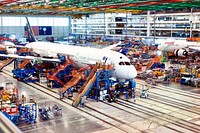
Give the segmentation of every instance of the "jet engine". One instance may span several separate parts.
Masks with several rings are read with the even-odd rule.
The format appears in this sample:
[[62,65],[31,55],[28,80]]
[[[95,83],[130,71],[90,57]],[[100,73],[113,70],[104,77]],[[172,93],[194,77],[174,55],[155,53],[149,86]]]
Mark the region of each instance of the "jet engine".
[[38,55],[44,58],[47,58],[52,59],[50,58],[58,57],[57,53],[49,52],[48,50],[47,51],[43,51],[41,52],[37,51],[34,53],[40,54]]
[[188,55],[188,51],[185,49],[178,49],[174,51],[174,55],[177,57],[186,57]]
[[14,43],[6,41],[4,43],[3,41],[2,47],[6,48],[6,52],[9,54],[15,54],[17,50]]

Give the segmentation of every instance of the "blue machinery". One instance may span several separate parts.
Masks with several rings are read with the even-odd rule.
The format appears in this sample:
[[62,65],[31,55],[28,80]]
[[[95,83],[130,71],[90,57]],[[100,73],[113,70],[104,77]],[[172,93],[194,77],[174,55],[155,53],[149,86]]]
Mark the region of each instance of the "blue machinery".
[[[91,79],[87,80],[86,78],[86,81],[83,86],[79,89],[78,96],[74,98],[73,97],[73,101],[72,105],[76,107],[81,103],[82,103],[81,100],[85,98],[83,97],[88,97],[93,99],[98,100],[100,92],[101,89],[102,92],[102,87],[104,91],[105,89],[107,93],[107,97],[108,95],[109,99],[113,99],[114,97],[114,96],[110,90],[111,83],[109,78],[112,71],[113,70],[105,69],[98,69],[92,68],[95,69],[90,72],[91,75],[87,76]],[[126,92],[130,91],[132,95],[132,92],[133,94],[135,90],[134,89],[136,84],[135,83],[132,79],[130,82],[129,80],[129,85],[125,88],[121,88],[120,87],[121,91]],[[101,84],[103,84],[103,87],[102,85],[100,89],[100,83]],[[92,72],[95,71],[94,73]],[[118,89],[117,91],[119,91]]]
[[15,124],[18,125],[19,124],[19,120],[18,117],[19,119],[19,114],[16,114],[12,115],[8,114],[5,112],[2,113],[11,121]]
[[[117,98],[118,98],[120,93],[124,93],[125,95],[125,99],[134,98],[135,98],[135,91],[136,83],[133,79],[129,79],[131,80],[128,80],[124,82],[118,83],[115,88],[115,90],[111,91],[112,97]],[[124,86],[126,83],[127,85],[124,87]]]
[[[13,76],[13,77],[18,79],[19,81],[28,82],[32,82],[39,81],[39,79],[34,77],[36,77],[37,70],[32,66],[32,65],[30,61],[25,59],[26,60],[17,59],[16,61],[15,59],[14,66],[14,70],[12,70]],[[30,51],[26,49],[22,49],[18,50],[19,55],[21,56],[25,56],[30,54]]]
[[[34,63],[33,65],[30,60],[26,60],[17,59],[14,63],[14,70],[12,70],[13,74],[13,77],[16,78],[21,81],[26,82],[38,82],[39,80],[39,74],[42,70],[42,68],[37,68]],[[55,87],[59,87],[63,85],[64,85],[65,79],[65,75],[67,75],[69,74],[71,70],[71,66],[70,65],[68,61],[67,63],[65,56],[63,56],[59,55],[58,58],[62,61],[60,65],[58,66],[58,70],[54,70],[50,75],[51,76],[48,84],[52,84],[54,88]],[[30,54],[30,51],[21,49],[23,50],[19,50],[19,52],[18,52],[20,56],[25,56]],[[14,60],[10,61],[8,62],[10,63]],[[64,67],[64,68],[61,67],[65,66]],[[0,68],[1,70],[1,66]]]
[[13,77],[18,79],[20,81],[28,82],[32,82],[39,81],[39,79],[38,78],[34,78],[36,74],[36,69],[32,68],[33,69],[18,69],[12,70],[13,76]]
[[36,122],[37,114],[37,105],[34,103],[30,103],[23,105],[19,106],[19,118],[20,122],[26,122],[30,123],[34,122],[34,123]]
[[165,64],[158,62],[156,62],[152,64],[149,69],[151,70],[155,68],[160,68],[164,69],[165,68]]
[[2,113],[11,121],[15,124],[17,125],[21,122],[26,122],[30,123],[34,122],[34,123],[36,122],[37,114],[37,105],[34,103],[29,103],[22,105],[18,107],[18,111],[20,111],[16,114],[9,114],[5,112]]

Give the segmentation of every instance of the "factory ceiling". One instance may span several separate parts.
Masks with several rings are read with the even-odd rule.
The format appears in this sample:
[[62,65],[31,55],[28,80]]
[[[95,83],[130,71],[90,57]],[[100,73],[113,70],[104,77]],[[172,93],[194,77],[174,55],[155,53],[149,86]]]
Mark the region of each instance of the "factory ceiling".
[[135,14],[140,14],[147,11],[148,10],[160,11],[169,10],[177,10],[194,9],[198,9],[200,8],[200,4],[199,0],[1,0],[0,3],[0,14],[15,15],[42,15],[63,16],[70,16],[68,15],[74,16],[72,15],[80,16],[88,14],[105,13],[109,12],[110,13],[129,12]]

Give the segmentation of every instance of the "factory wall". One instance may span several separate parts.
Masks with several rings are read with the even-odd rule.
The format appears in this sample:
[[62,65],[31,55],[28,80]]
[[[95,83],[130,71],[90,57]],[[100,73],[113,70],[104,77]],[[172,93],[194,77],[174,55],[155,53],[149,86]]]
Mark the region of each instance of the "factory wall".
[[[38,28],[38,33],[41,26],[44,27],[46,26],[51,28],[52,31],[50,35],[46,35],[36,34],[36,36],[39,40],[43,39],[42,40],[46,39],[46,37],[50,37],[59,38],[57,39],[68,36],[70,33],[71,28],[69,22],[69,17],[41,17],[29,16],[28,18],[31,26]],[[14,35],[18,38],[22,38],[25,37],[26,33],[25,29],[26,23],[27,22],[25,18],[25,16],[1,16],[0,19],[0,34],[9,34]]]
[[[1,34],[9,34],[16,35],[17,38],[22,38],[26,35],[25,34],[24,26],[1,26],[0,28]],[[35,37],[39,38],[43,38],[50,37],[52,36],[56,38],[60,38],[64,36],[67,36],[69,33],[69,26],[64,26],[66,27],[60,26],[52,26],[52,35],[39,35]]]

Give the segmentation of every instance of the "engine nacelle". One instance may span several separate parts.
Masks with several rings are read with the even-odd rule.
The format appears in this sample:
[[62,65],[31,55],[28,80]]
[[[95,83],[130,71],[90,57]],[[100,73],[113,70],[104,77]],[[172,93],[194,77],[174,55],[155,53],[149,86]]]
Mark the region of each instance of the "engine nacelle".
[[6,49],[7,54],[15,54],[17,50],[14,43],[6,41],[2,43],[4,44],[3,45]]
[[188,51],[185,49],[178,49],[174,51],[174,55],[178,57],[186,57],[188,55]]
[[53,58],[58,57],[57,53],[51,52],[50,52],[47,50],[43,51],[35,51],[35,53],[39,54],[40,57],[49,58]]
[[17,52],[16,48],[6,48],[8,54],[16,54],[16,50]]

